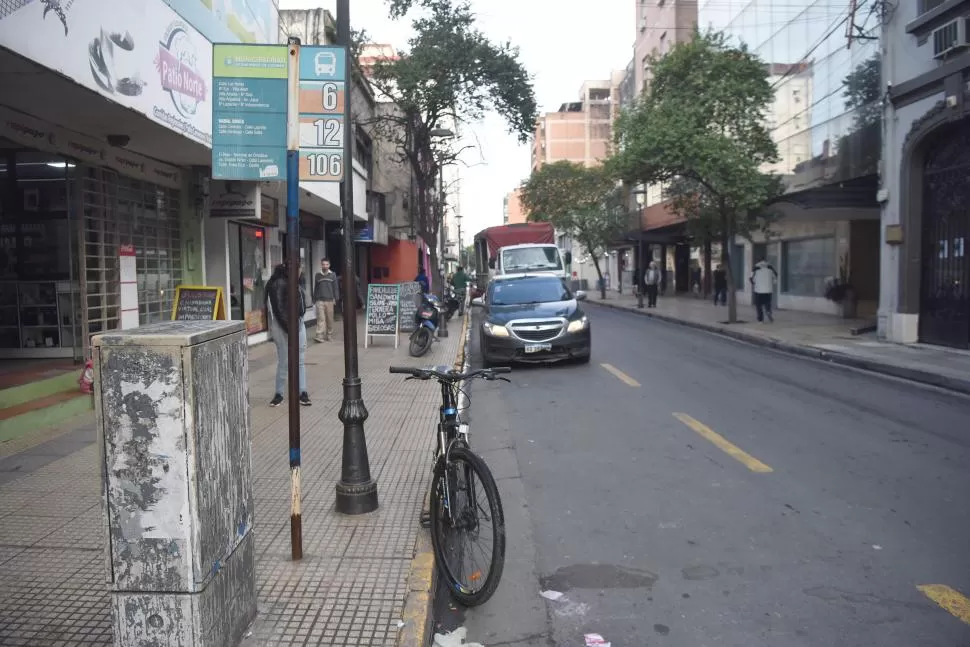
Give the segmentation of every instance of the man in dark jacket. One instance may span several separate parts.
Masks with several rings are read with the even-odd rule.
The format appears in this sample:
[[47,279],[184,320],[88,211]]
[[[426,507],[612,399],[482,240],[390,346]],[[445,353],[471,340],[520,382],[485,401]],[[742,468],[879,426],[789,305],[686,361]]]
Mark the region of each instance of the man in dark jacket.
[[723,264],[718,264],[713,273],[714,305],[727,305],[727,275]]
[[320,342],[330,341],[334,331],[334,311],[335,303],[340,301],[340,293],[338,276],[330,268],[330,262],[324,258],[321,262],[321,271],[315,275],[313,296],[316,313],[316,328],[315,341]]
[[[267,309],[270,315],[270,330],[277,352],[277,370],[274,396],[270,403],[272,407],[280,406],[284,399],[283,394],[288,373],[288,339],[287,335],[289,321],[287,272],[285,263],[277,266],[266,286]],[[305,309],[301,290],[297,289],[300,302],[297,307],[298,317],[297,326],[299,333],[299,373],[300,405],[310,406],[311,402],[307,391],[305,365],[306,329],[302,319]]]

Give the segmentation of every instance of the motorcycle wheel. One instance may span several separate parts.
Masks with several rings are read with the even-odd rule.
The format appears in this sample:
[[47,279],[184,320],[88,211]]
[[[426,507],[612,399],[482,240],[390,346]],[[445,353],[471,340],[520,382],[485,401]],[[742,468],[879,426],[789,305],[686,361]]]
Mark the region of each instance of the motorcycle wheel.
[[431,332],[427,327],[421,326],[411,334],[409,345],[409,354],[414,357],[420,357],[427,353],[433,342],[433,336]]

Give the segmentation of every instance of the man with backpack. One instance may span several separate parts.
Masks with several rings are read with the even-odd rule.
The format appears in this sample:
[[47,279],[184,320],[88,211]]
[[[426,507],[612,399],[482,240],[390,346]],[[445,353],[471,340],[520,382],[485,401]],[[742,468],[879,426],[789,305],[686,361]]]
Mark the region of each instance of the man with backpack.
[[[289,322],[287,272],[286,260],[275,268],[266,288],[267,310],[270,316],[270,329],[277,353],[277,369],[274,396],[270,402],[270,407],[276,407],[283,403],[288,371],[288,338]],[[298,318],[297,325],[299,337],[299,403],[304,406],[312,406],[307,390],[305,366],[306,330],[303,320],[303,315],[306,309],[303,297],[303,291],[297,288],[299,302],[297,309]]]

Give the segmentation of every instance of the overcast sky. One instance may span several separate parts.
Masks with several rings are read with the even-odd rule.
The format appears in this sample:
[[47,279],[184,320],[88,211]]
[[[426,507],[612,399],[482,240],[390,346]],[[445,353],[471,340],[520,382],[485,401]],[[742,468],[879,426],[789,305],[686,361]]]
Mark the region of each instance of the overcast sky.
[[[575,0],[471,0],[481,29],[493,41],[509,40],[520,48],[522,62],[533,76],[536,95],[541,112],[556,110],[561,103],[578,99],[580,84],[587,79],[608,79],[611,69],[623,69],[631,58],[635,29],[635,3],[631,0],[599,0],[591,12],[589,4]],[[478,148],[465,154],[466,163],[475,165],[464,169],[460,201],[464,242],[468,245],[474,233],[486,227],[501,224],[503,196],[528,177],[530,166],[529,145],[518,145],[514,137],[507,134],[501,120],[493,116],[466,132],[466,141]],[[388,18],[385,0],[351,0],[351,23],[354,29],[366,29],[374,42],[389,43],[399,49],[406,49],[411,20],[392,21]],[[279,0],[280,9],[307,9],[321,6],[335,14],[335,0]]]

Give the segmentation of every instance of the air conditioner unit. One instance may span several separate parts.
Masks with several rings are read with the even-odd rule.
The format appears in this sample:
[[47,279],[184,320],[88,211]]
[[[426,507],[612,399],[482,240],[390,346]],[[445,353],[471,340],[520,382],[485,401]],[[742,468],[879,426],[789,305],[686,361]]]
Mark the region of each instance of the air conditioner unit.
[[934,58],[940,59],[946,57],[950,54],[970,47],[970,39],[967,38],[970,31],[970,17],[961,17],[943,25],[932,32],[933,52]]

